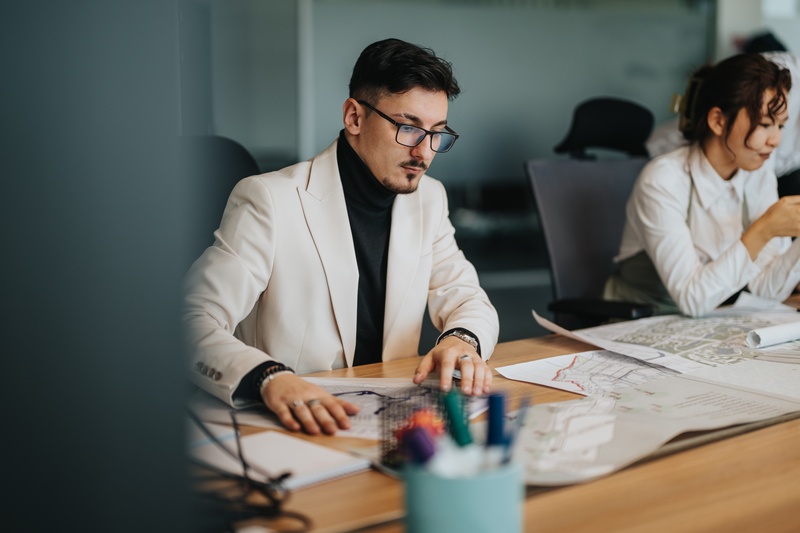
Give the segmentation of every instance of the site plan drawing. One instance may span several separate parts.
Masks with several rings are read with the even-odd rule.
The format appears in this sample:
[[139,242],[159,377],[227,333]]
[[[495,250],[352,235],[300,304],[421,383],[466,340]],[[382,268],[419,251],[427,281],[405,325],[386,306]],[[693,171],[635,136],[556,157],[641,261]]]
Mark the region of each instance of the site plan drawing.
[[496,368],[499,373],[509,379],[529,382],[552,387],[583,395],[601,394],[634,385],[642,384],[663,377],[676,374],[676,372],[667,368],[651,365],[636,359],[605,350],[597,350],[552,357]]
[[524,425],[514,446],[514,459],[524,463],[526,483],[534,485],[553,486],[586,481],[618,470],[646,456],[676,436],[689,431],[709,430],[768,419],[800,411],[800,401],[686,375],[674,375],[600,395],[595,395],[577,400],[536,405],[528,410]]
[[800,341],[794,341],[762,349],[748,347],[746,340],[749,332],[757,329],[800,320],[798,313],[717,313],[701,318],[692,318],[675,315],[660,316],[610,324],[570,332],[543,318],[534,312],[534,317],[539,324],[550,330],[593,345],[683,373],[690,373],[705,367],[732,364],[747,360],[758,360],[788,363],[800,363]]

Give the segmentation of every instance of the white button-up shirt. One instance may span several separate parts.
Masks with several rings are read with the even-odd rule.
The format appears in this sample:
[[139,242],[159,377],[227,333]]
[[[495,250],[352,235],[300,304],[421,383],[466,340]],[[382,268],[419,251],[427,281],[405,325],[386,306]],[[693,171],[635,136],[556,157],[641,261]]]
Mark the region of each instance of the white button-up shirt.
[[777,200],[777,183],[774,172],[766,166],[752,172],[740,170],[729,180],[722,179],[698,147],[683,147],[655,159],[646,165],[636,182],[626,209],[627,216],[618,261],[631,257],[643,250],[648,254],[670,295],[684,315],[703,316],[746,285],[753,294],[777,300],[786,299],[800,280],[800,239],[772,238],[753,261],[741,240],[742,233]]
[[778,176],[800,169],[800,57],[787,52],[770,52],[762,55],[779,66],[790,71],[792,82],[792,88],[788,96],[788,120],[783,130],[781,142],[770,159]]

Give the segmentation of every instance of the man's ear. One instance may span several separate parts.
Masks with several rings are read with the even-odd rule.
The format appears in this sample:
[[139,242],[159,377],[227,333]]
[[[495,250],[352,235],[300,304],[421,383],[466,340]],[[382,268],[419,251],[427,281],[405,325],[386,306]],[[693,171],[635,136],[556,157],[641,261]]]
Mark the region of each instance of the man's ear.
[[712,107],[707,114],[707,123],[709,128],[716,136],[721,137],[724,135],[726,124],[726,118],[720,107]]
[[345,130],[352,135],[358,135],[360,132],[364,115],[364,109],[354,98],[348,98],[343,105],[343,121]]

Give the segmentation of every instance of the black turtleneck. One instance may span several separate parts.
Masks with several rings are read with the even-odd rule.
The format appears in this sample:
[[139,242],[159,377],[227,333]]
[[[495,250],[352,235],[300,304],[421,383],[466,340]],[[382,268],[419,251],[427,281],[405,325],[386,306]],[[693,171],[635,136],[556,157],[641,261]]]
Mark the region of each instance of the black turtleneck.
[[359,273],[357,317],[357,337],[353,365],[359,365],[382,361],[382,350],[388,252],[391,223],[391,212],[396,193],[390,191],[381,184],[349,144],[342,129],[337,147],[337,162],[344,192]]

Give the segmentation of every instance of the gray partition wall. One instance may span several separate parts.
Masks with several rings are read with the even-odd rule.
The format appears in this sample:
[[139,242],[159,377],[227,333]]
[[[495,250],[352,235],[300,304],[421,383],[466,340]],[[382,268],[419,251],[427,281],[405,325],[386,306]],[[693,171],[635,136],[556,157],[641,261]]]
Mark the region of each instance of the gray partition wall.
[[585,98],[601,95],[630,98],[652,109],[657,122],[668,118],[671,94],[682,90],[689,72],[707,59],[712,2],[667,0],[614,1],[454,0],[239,0],[235,2],[212,1],[212,67],[215,132],[235,138],[268,162],[307,158],[327,146],[341,127],[341,106],[347,95],[347,83],[357,54],[371,41],[393,36],[431,47],[453,63],[464,93],[452,104],[449,121],[462,136],[455,151],[436,161],[431,174],[445,182],[478,183],[488,180],[522,179],[522,161],[547,155],[566,132],[573,107]]
[[368,42],[392,36],[429,46],[453,63],[463,93],[451,106],[449,122],[462,136],[454,152],[436,159],[431,174],[445,182],[472,183],[521,176],[523,160],[553,155],[552,148],[566,133],[573,108],[584,99],[596,96],[627,97],[653,110],[657,122],[669,118],[670,95],[683,89],[689,72],[706,60],[708,10],[690,7],[688,2],[549,2],[553,7],[538,7],[545,2],[452,2],[319,0],[313,2],[313,105],[317,119],[313,133],[315,150],[325,147],[341,124],[341,104],[347,95],[347,81],[356,55]]

